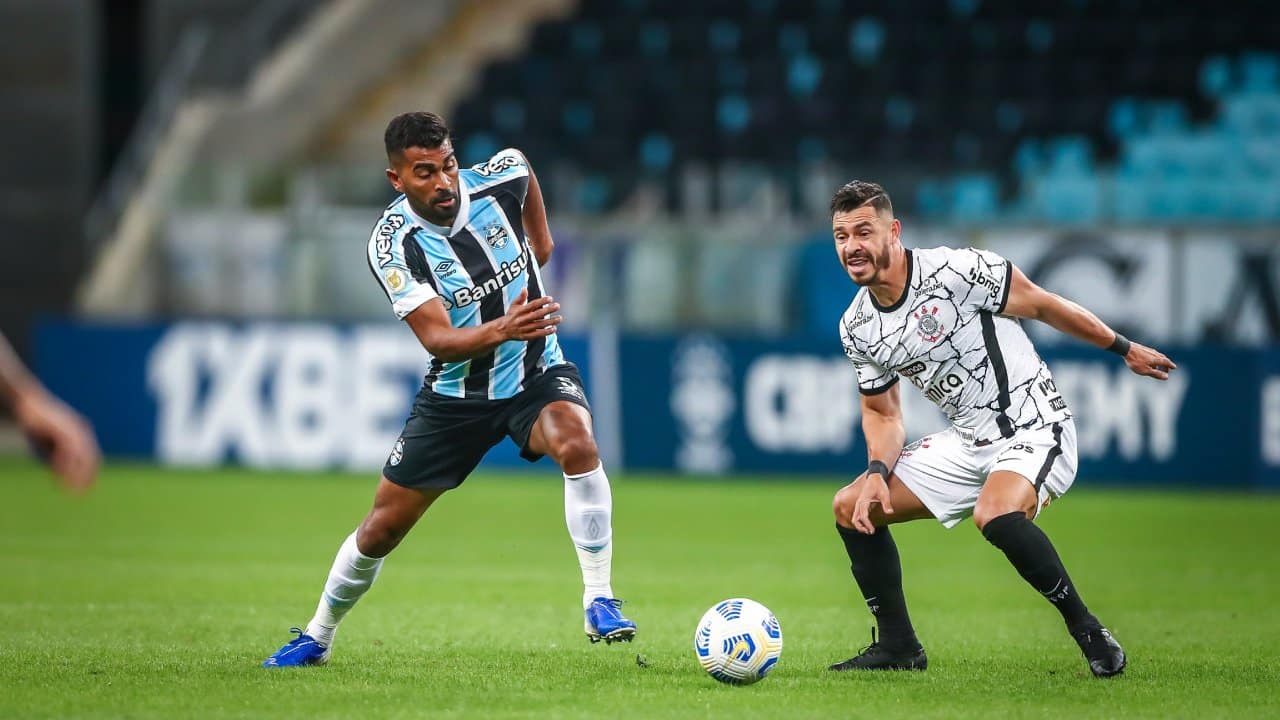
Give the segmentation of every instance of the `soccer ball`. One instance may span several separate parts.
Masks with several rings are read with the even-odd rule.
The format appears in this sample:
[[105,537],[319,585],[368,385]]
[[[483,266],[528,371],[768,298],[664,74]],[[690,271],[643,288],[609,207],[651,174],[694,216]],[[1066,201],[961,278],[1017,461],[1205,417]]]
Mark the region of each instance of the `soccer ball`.
[[734,598],[720,602],[705,613],[700,621],[694,636],[694,649],[700,665],[715,679],[728,684],[747,685],[763,679],[774,667],[779,659],[783,644],[782,632],[778,620],[764,605],[746,598]]

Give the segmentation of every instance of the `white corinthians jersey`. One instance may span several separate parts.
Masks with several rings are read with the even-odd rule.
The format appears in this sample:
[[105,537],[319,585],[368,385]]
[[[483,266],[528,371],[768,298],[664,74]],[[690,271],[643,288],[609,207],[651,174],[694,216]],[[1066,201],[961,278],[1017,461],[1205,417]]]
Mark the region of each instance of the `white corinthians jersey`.
[[1049,371],[1017,319],[1002,315],[1012,279],[1011,263],[988,250],[935,248],[906,250],[908,282],[903,295],[892,306],[882,307],[864,287],[841,318],[840,332],[844,350],[856,367],[860,391],[867,396],[886,391],[902,377],[908,380],[941,409],[965,439],[983,445],[1012,436],[1018,429],[1033,428],[1071,417]]

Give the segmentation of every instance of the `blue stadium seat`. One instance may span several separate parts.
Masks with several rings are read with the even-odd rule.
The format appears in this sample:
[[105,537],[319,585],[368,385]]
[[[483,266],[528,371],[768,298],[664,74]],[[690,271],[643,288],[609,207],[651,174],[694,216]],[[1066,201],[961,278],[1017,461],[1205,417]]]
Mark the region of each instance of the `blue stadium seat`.
[[671,42],[670,32],[665,24],[656,21],[652,21],[643,24],[640,28],[638,44],[643,54],[648,57],[661,57],[666,56],[670,48]]
[[589,101],[579,100],[566,102],[561,111],[563,129],[572,136],[585,136],[591,133],[594,125],[595,112]]
[[1047,168],[1041,144],[1036,138],[1028,138],[1019,144],[1014,154],[1013,167],[1015,174],[1020,178],[1025,178],[1042,172]]
[[[1055,213],[1058,199],[1093,197],[1079,176],[1119,162],[1115,178],[1125,184],[1124,217],[1149,209],[1170,218],[1167,187],[1142,194],[1134,183],[1171,174],[1221,180],[1243,176],[1257,182],[1276,182],[1275,152],[1261,147],[1263,139],[1280,147],[1280,53],[1240,53],[1239,48],[1273,48],[1276,11],[1271,3],[1243,2],[1227,13],[1216,3],[1192,0],[1156,14],[1136,0],[1107,3],[1084,0],[1030,7],[1015,0],[911,0],[872,6],[833,0],[582,0],[569,16],[538,24],[525,54],[487,67],[472,96],[462,100],[451,118],[464,133],[483,133],[549,151],[580,175],[609,178],[608,199],[625,198],[629,183],[618,167],[617,157],[635,157],[648,172],[679,172],[685,162],[719,171],[726,163],[753,157],[772,164],[791,185],[787,196],[800,198],[798,173],[788,169],[798,158],[809,164],[822,152],[827,163],[890,178],[903,199],[903,212],[985,213],[988,195],[975,195],[958,206],[951,174],[966,188],[965,176],[977,172],[995,177],[998,187],[1019,184],[1025,191],[1004,213]],[[1224,204],[1215,198],[1193,201],[1192,214],[1217,212]],[[1241,201],[1265,215],[1269,200]]]
[[863,66],[874,65],[878,60],[884,45],[885,30],[879,20],[873,17],[863,17],[852,23],[849,32],[849,51],[855,62]]
[[1126,138],[1134,136],[1144,129],[1139,103],[1135,98],[1120,98],[1113,102],[1108,113],[1107,128],[1110,134],[1116,138]]
[[947,189],[945,182],[937,179],[927,179],[917,183],[916,210],[919,215],[928,218],[941,218],[948,212],[950,205]]
[[525,107],[520,100],[513,98],[505,98],[495,102],[493,109],[492,123],[494,127],[511,134],[518,134],[524,130],[526,118]]
[[721,97],[717,105],[716,115],[719,126],[724,130],[732,134],[739,133],[746,129],[751,117],[751,112],[746,100],[742,96],[734,94]]
[[717,54],[729,55],[737,51],[741,33],[737,24],[727,19],[720,18],[713,21],[708,28],[707,38],[708,46]]
[[641,166],[652,171],[665,171],[670,167],[673,156],[673,147],[671,141],[664,133],[651,133],[643,138],[640,144],[639,153]]
[[950,219],[961,222],[974,222],[987,221],[999,214],[999,184],[993,176],[985,174],[974,174],[956,177],[951,183],[950,192]]
[[1083,175],[1091,173],[1093,169],[1093,150],[1091,142],[1085,137],[1076,136],[1055,138],[1047,146],[1049,173],[1057,175]]
[[1029,209],[1037,219],[1065,224],[1084,224],[1097,222],[1102,217],[1102,190],[1098,179],[1095,175],[1063,176],[1048,175],[1033,181],[1031,185],[1031,201]]
[[492,134],[484,132],[467,133],[462,144],[461,163],[472,163],[481,162],[497,153],[501,148],[498,141]]
[[1126,223],[1138,222],[1148,218],[1147,201],[1147,189],[1149,185],[1148,180],[1119,174],[1115,174],[1105,180],[1110,200],[1108,214],[1119,222]]
[[778,52],[784,58],[792,57],[808,52],[809,43],[807,30],[803,25],[796,23],[788,23],[781,26],[778,31]]
[[806,54],[799,54],[791,59],[787,77],[787,84],[792,96],[807,96],[813,94],[821,81],[822,75],[822,63],[816,57]]
[[594,23],[584,22],[573,25],[570,34],[570,46],[575,54],[582,57],[593,57],[599,54],[603,40],[600,28]]
[[1216,98],[1221,96],[1231,89],[1232,83],[1231,65],[1225,56],[1218,55],[1207,58],[1201,65],[1199,75],[1199,91],[1207,96]]
[[1241,82],[1239,88],[1247,93],[1273,94],[1280,90],[1280,57],[1274,54],[1248,53],[1241,58],[1239,64]]

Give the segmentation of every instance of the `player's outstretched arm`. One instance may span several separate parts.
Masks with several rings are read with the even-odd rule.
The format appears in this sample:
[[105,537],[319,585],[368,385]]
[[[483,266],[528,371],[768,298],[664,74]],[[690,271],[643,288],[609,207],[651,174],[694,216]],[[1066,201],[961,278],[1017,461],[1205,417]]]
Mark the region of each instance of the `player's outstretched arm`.
[[544,201],[537,178],[526,156],[525,163],[528,168],[528,178],[529,182],[526,199],[522,212],[522,222],[528,241],[539,266],[545,265],[551,257],[554,247],[554,241],[550,230]]
[[11,408],[22,431],[47,461],[67,489],[82,492],[94,483],[100,463],[100,452],[92,430],[82,417],[51,394],[23,365],[4,338],[0,336],[0,399]]
[[1012,316],[1039,320],[1070,336],[1121,355],[1130,369],[1137,374],[1165,381],[1176,366],[1171,360],[1157,350],[1129,340],[1114,331],[1095,315],[1080,305],[1036,285],[1014,265],[1011,271],[1011,284],[1005,313]]
[[862,396],[862,426],[868,449],[868,471],[862,479],[863,490],[855,504],[852,520],[855,529],[866,534],[873,534],[876,530],[869,517],[871,504],[879,504],[886,515],[894,514],[887,485],[889,476],[904,446],[905,432],[900,403],[900,387],[896,383],[884,392]]
[[524,341],[553,334],[562,317],[555,315],[561,306],[549,296],[527,301],[527,290],[522,290],[503,317],[472,327],[457,328],[452,325],[441,300],[435,298],[423,304],[404,318],[424,347],[436,358],[445,362],[457,362],[484,355],[510,339]]

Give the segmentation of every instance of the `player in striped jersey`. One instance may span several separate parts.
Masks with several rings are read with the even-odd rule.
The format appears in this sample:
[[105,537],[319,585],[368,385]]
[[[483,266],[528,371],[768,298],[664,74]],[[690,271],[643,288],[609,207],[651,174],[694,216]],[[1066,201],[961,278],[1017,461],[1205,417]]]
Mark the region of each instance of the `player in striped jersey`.
[[556,337],[559,305],[547,293],[538,268],[550,259],[553,243],[539,186],[525,156],[510,148],[469,169],[460,170],[444,120],[433,113],[417,112],[393,117],[385,133],[389,182],[402,195],[387,207],[371,235],[366,253],[369,266],[399,317],[407,323],[432,358],[424,385],[383,469],[371,512],[340,548],[313,618],[303,631],[263,663],[269,667],[326,663],[339,621],[371,585],[388,555],[440,494],[461,485],[486,452],[505,437],[511,437],[530,462],[549,455],[564,471],[566,523],[579,558],[584,584],[584,629],[590,641],[630,641],[637,629],[622,613],[611,587],[611,492],[593,436],[590,410],[577,368],[565,359]]

